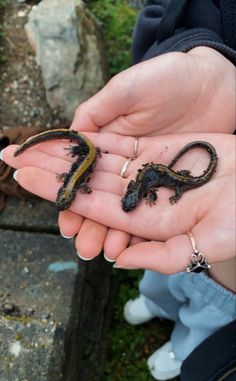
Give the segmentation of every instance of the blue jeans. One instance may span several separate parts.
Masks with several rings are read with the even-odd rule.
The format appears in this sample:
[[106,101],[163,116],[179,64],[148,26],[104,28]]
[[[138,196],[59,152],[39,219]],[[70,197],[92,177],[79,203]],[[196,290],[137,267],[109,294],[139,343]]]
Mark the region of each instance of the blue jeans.
[[[172,275],[164,275],[156,272],[146,271],[139,285],[140,293],[146,297],[146,303],[149,310],[155,315],[159,317],[167,317],[175,322],[174,328],[170,339],[172,346],[177,358],[182,361],[204,340],[218,329],[227,324],[236,318],[236,295],[220,285],[204,273],[199,274],[195,273],[179,273]],[[165,312],[165,316],[160,316],[160,311],[159,307]]]

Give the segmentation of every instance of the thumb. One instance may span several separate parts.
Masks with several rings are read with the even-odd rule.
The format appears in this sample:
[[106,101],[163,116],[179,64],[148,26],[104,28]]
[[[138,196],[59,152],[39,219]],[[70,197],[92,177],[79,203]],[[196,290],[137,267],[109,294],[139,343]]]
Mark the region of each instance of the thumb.
[[[192,256],[194,249],[198,249],[196,246],[195,239],[188,236],[188,234],[182,234],[171,238],[164,242],[153,241],[137,243],[137,244],[129,247],[120,254],[114,266],[115,268],[134,269],[142,268],[143,269],[147,269],[165,274],[172,274],[183,271],[186,271],[187,267],[191,264]],[[213,252],[216,251],[210,242],[204,240],[202,242],[207,254],[205,259],[209,260],[213,259]]]
[[75,114],[71,125],[71,129],[82,131],[86,131],[97,132],[99,128],[113,121],[114,119],[123,114],[127,111],[127,81],[122,81],[122,73],[114,77],[96,94],[88,100],[79,105],[75,112]]
[[165,242],[152,241],[139,243],[129,247],[120,254],[114,266],[115,268],[134,269],[147,269],[165,274],[171,274],[182,271],[185,271],[189,264],[192,251],[190,240],[186,234],[182,234],[169,239]]

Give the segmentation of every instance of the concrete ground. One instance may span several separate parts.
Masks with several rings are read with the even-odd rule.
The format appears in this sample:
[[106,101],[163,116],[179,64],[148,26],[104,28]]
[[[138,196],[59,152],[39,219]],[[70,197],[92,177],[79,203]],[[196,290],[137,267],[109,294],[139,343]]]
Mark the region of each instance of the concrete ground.
[[103,367],[106,359],[108,330],[113,308],[114,295],[116,287],[110,264],[106,263],[101,256],[95,260],[87,263],[78,260],[74,247],[73,240],[66,240],[60,236],[57,224],[57,214],[54,205],[34,198],[29,201],[21,201],[9,197],[5,210],[0,215],[0,381],[57,381],[61,380],[72,381],[98,381],[102,379]]

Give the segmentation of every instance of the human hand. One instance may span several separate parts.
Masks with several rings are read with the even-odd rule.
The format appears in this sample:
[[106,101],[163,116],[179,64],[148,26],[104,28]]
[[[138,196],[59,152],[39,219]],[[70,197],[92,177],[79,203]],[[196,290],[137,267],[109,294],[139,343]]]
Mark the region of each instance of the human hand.
[[[110,227],[110,234],[97,240],[95,231],[90,245],[96,244],[97,253],[104,245],[107,256],[116,259],[117,267],[128,268],[146,268],[165,273],[172,273],[184,270],[188,264],[192,250],[186,232],[191,231],[196,239],[198,249],[206,253],[207,260],[211,263],[226,260],[234,256],[234,206],[235,198],[234,194],[235,178],[234,166],[235,136],[222,134],[187,134],[158,137],[145,137],[139,139],[139,147],[138,158],[129,164],[127,175],[127,179],[121,178],[119,172],[126,158],[131,156],[133,145],[133,138],[110,134],[87,134],[96,146],[100,147],[103,152],[109,151],[100,158],[90,183],[93,190],[92,195],[78,194],[71,207],[72,211],[93,221],[104,227]],[[171,191],[165,188],[161,188],[158,193],[159,197],[157,203],[151,208],[143,202],[133,212],[125,213],[121,208],[121,200],[130,179],[135,177],[136,171],[144,163],[152,161],[168,164],[179,149],[189,142],[197,140],[203,140],[208,141],[214,145],[218,154],[219,161],[215,175],[208,183],[201,187],[186,192],[176,205],[170,205],[168,198]],[[47,142],[27,151],[17,158],[12,157],[16,146],[11,146],[4,150],[4,160],[10,165],[20,169],[17,174],[17,181],[28,190],[44,198],[55,201],[58,185],[55,174],[67,171],[71,164],[69,157],[65,154],[63,142]],[[207,166],[208,157],[205,157],[204,151],[192,150],[182,157],[176,165],[176,169],[190,169],[193,175],[201,173]],[[141,242],[127,248],[130,234],[142,238]],[[86,230],[80,238],[86,243]]]
[[[187,53],[169,53],[144,62],[134,66],[116,76],[96,95],[78,107],[71,128],[82,131],[115,132],[119,134],[135,136],[189,132],[232,132],[235,127],[235,68],[224,56],[210,48],[204,47],[198,47]],[[75,236],[85,222],[85,230],[94,230],[93,221],[82,222],[81,218],[71,212],[59,212],[59,225],[63,235]],[[99,227],[96,223],[97,235],[99,229],[104,233],[104,227]],[[222,113],[222,105],[224,105],[224,109]]]
[[107,131],[130,136],[158,135],[187,132],[210,132],[233,133],[235,126],[235,67],[222,55],[213,49],[205,47],[198,47],[186,53],[168,53],[135,65],[113,77],[103,89],[87,101],[80,105],[76,111],[71,128],[81,131]]

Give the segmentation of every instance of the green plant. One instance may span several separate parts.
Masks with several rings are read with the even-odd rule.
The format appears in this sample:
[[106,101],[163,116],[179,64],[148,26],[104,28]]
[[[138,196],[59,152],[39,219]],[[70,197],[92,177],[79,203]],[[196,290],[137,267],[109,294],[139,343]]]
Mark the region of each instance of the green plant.
[[126,0],[88,0],[86,2],[92,12],[98,19],[101,23],[104,37],[108,52],[107,57],[111,75],[113,75],[127,68],[131,63],[131,48],[132,34],[137,16],[137,11],[130,7],[130,6]]
[[128,300],[136,297],[138,293],[138,283],[142,275],[143,271],[121,271],[116,273],[120,284],[115,308],[115,312],[111,328],[111,333],[109,343],[109,355],[103,381],[151,381],[152,379],[148,371],[146,363],[147,359],[151,354],[155,350],[168,339],[172,325],[172,323],[164,322],[157,319],[147,324],[138,327],[132,326],[125,322],[123,316],[123,309],[124,305]]
[[0,7],[1,7],[5,6],[6,2],[6,0],[0,0]]

